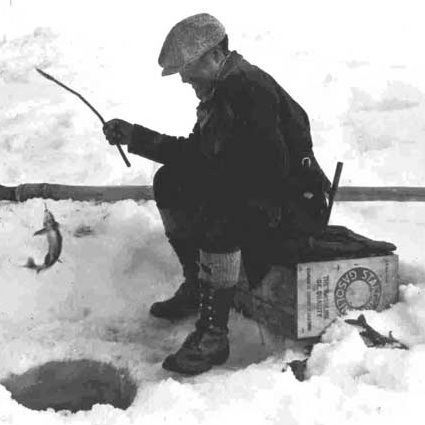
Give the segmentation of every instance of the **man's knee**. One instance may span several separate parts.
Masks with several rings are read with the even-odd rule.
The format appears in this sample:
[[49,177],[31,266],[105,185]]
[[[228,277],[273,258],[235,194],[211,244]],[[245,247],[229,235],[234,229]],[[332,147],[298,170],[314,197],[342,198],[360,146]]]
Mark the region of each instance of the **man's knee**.
[[200,192],[199,179],[182,166],[178,167],[167,165],[160,168],[156,173],[153,180],[153,187],[154,195],[158,208],[165,208],[192,209],[198,204],[199,192]]
[[181,168],[177,168],[168,166],[163,166],[156,172],[153,182],[154,195],[163,223],[167,237],[174,240],[179,239],[190,239],[194,241],[197,239],[197,230],[196,223],[197,211],[190,199],[190,192],[191,188],[187,181],[187,176],[183,173]]
[[156,201],[159,208],[165,208],[171,205],[177,197],[178,189],[178,185],[177,181],[175,177],[176,172],[171,168],[166,166],[162,166],[156,173],[153,180],[153,187],[154,197]]

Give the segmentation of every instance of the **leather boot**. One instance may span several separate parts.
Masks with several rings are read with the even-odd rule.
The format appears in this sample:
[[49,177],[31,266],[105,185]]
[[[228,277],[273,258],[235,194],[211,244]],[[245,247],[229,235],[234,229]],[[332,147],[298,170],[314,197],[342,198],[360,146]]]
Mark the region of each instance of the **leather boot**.
[[163,361],[163,368],[170,371],[190,375],[195,375],[209,370],[215,365],[225,363],[229,356],[228,323],[230,309],[233,302],[235,284],[238,276],[240,264],[240,251],[228,254],[212,254],[218,257],[212,263],[204,264],[201,253],[201,269],[203,264],[208,271],[207,276],[201,272],[200,289],[201,287],[200,315],[193,332],[188,335],[182,346],[176,353],[169,356]]
[[197,314],[199,309],[199,291],[198,270],[199,250],[188,240],[180,239],[170,239],[170,243],[177,255],[182,266],[185,279],[172,297],[163,301],[156,302],[150,307],[150,312],[153,316],[170,320],[179,320]]
[[189,334],[182,346],[176,353],[169,356],[163,361],[163,368],[167,370],[183,374],[194,375],[208,371],[215,365],[220,365],[227,361],[230,352],[229,348],[228,331],[227,325],[230,307],[233,300],[234,288],[227,288],[214,290],[210,288],[204,288],[201,292],[202,296],[200,306],[200,317],[195,326],[195,331]]

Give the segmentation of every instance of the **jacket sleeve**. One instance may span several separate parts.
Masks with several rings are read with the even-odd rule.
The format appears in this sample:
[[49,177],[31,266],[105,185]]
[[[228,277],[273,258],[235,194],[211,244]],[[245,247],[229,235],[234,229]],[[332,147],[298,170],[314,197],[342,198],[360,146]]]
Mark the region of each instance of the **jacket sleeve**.
[[188,137],[176,137],[162,134],[138,124],[134,124],[133,136],[128,146],[128,152],[132,153],[163,164],[176,163],[184,161],[196,160],[197,153],[196,152],[197,126],[194,130]]

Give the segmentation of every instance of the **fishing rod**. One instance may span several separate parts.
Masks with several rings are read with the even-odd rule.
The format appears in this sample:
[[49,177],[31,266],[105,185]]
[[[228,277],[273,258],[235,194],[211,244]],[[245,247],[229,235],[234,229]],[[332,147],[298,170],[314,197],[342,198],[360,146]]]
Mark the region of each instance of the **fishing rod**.
[[[37,72],[47,79],[52,81],[61,87],[75,95],[79,98],[95,113],[104,126],[105,120],[97,110],[80,94],[59,81],[52,76],[36,67]],[[130,167],[131,165],[124,152],[120,144],[116,144],[119,152],[127,167]]]

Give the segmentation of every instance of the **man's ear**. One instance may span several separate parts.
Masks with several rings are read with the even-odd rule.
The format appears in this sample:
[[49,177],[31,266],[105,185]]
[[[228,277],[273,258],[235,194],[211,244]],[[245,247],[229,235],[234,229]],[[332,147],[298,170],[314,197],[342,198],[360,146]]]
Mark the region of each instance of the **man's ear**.
[[217,47],[213,48],[211,53],[213,58],[216,62],[220,62],[222,58],[223,54],[222,50],[219,46],[215,46]]

